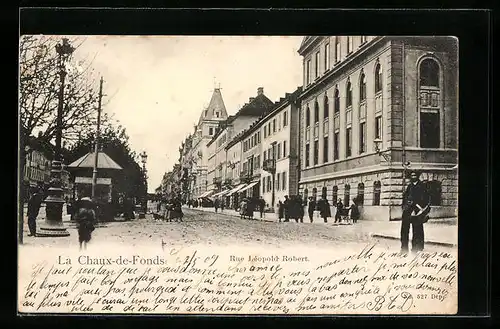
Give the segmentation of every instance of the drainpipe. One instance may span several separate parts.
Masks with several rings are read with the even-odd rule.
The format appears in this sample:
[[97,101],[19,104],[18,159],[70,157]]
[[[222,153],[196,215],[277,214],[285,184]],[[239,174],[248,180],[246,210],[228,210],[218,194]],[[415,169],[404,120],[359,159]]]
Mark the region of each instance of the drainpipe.
[[406,143],[406,110],[405,87],[405,78],[406,80],[405,71],[405,44],[403,40],[402,47],[402,73],[403,77],[402,96],[402,109],[403,107],[402,120],[403,127],[402,134],[402,164],[403,168],[402,187],[402,196],[404,195],[406,180],[406,147],[405,149]]

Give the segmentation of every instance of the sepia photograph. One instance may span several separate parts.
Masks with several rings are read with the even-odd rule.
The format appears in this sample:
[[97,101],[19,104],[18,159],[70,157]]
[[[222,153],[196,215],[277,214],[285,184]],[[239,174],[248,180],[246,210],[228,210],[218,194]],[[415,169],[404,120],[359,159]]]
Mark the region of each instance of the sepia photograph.
[[60,314],[347,315],[456,314],[458,310],[458,247],[459,39],[452,36],[382,36],[360,35],[320,36],[56,35],[22,35],[19,40],[19,78],[18,143],[19,147],[18,282],[18,314]]

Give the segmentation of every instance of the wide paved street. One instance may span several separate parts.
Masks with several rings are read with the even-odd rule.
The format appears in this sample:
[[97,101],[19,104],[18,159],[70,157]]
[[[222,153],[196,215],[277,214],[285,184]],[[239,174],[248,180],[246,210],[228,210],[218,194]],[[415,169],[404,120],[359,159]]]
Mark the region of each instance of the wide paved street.
[[[185,215],[184,222],[168,222],[154,221],[150,215],[145,219],[136,219],[131,221],[106,223],[103,227],[98,227],[94,232],[89,248],[98,249],[106,245],[121,246],[126,247],[187,246],[195,244],[205,244],[209,246],[251,246],[256,245],[276,248],[297,247],[301,246],[327,248],[358,248],[372,241],[376,241],[381,245],[393,250],[399,250],[399,241],[383,239],[377,240],[371,237],[368,223],[359,222],[355,225],[330,226],[319,223],[280,223],[241,219],[233,216],[188,210],[184,210]],[[71,235],[67,237],[54,238],[50,237],[27,237],[27,224],[25,228],[24,245],[40,247],[71,247],[78,248],[77,232],[73,223],[65,222]],[[450,250],[446,247],[428,245],[425,250]]]

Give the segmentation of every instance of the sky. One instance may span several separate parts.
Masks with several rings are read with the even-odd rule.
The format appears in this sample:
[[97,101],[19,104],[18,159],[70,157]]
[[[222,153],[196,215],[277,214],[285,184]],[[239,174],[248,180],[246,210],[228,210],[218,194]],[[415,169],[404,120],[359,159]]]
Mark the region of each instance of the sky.
[[145,151],[148,155],[146,166],[148,173],[148,189],[150,193],[160,185],[163,174],[172,169],[178,158],[178,149],[184,139],[192,133],[202,111],[209,103],[214,87],[220,85],[222,95],[228,114],[235,114],[242,105],[257,94],[257,87],[263,87],[265,96],[275,101],[302,85],[302,57],[296,52],[303,39],[299,36],[128,36],[78,36],[83,42],[74,53],[74,60],[92,59],[92,67],[104,80],[103,111],[114,116],[127,131],[131,148],[138,153]]

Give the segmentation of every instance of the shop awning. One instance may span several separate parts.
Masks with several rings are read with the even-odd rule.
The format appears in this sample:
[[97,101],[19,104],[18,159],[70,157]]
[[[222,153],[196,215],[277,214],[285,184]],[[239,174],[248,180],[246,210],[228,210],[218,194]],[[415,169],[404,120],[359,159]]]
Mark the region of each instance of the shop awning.
[[219,197],[225,195],[228,191],[229,193],[230,189],[226,189],[226,190],[219,192],[213,195],[212,197]]
[[239,190],[238,191],[238,192],[242,192],[251,188],[260,182],[258,181],[254,181],[256,182],[253,182],[243,188]]
[[242,188],[248,184],[240,184],[229,191],[228,194],[231,195],[235,193]]
[[206,197],[214,192],[214,190],[211,190],[207,191],[200,195],[199,198],[201,198]]
[[220,196],[230,196],[229,191],[230,193],[231,189],[229,189],[225,191],[224,190],[224,194],[223,192]]

